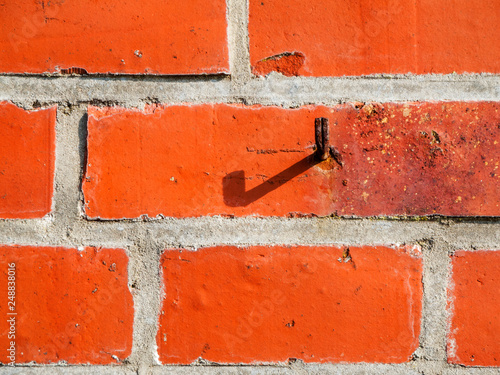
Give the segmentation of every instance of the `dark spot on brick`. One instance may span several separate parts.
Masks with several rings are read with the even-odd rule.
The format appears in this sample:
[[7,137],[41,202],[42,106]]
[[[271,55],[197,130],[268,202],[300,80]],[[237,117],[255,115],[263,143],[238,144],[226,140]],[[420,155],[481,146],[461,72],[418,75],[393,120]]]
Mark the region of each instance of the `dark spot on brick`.
[[441,143],[441,141],[439,135],[436,131],[432,130],[432,133],[436,143]]
[[88,75],[88,73],[85,69],[77,67],[70,67],[72,68],[65,69],[61,69],[60,72],[61,74],[66,75]]

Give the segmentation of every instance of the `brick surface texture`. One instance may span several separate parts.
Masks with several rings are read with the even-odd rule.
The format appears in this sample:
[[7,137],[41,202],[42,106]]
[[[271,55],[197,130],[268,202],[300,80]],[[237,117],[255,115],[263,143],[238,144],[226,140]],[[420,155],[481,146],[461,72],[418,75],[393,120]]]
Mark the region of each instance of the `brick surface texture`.
[[10,325],[8,319],[16,318],[15,330],[17,355],[17,363],[35,362],[45,364],[63,361],[72,364],[112,364],[122,361],[130,355],[132,344],[133,316],[134,312],[132,297],[127,284],[127,270],[128,258],[123,250],[87,248],[75,249],[55,247],[21,246],[0,246],[0,253],[0,284],[6,287],[9,275],[8,264],[15,264],[16,299],[13,303],[7,304],[8,300],[0,305],[0,314],[5,317],[1,323],[0,345],[5,348],[0,355],[0,362],[9,363],[8,354]]
[[0,7],[0,17],[3,21],[0,27],[0,71],[10,73],[64,73],[178,74],[228,73],[227,27],[225,1],[221,0],[204,1],[198,0],[152,1],[138,3],[134,1],[97,1],[86,0],[74,2],[21,0],[7,3]]
[[500,142],[500,0],[308,0],[13,0],[0,1],[0,371],[8,375],[178,375],[291,374],[491,375],[500,371]]
[[0,218],[35,218],[42,217],[51,211],[54,180],[56,107],[32,111],[26,111],[10,103],[0,101]]
[[295,358],[308,362],[407,362],[417,347],[420,327],[422,288],[421,282],[422,266],[419,247],[278,247],[226,247],[203,248],[197,251],[165,250],[161,262],[164,293],[157,340],[161,362],[166,363],[189,364],[201,357],[210,361],[226,363],[282,362]]
[[334,1],[322,0],[303,1],[299,0],[278,0],[272,1],[250,0],[249,30],[251,63],[254,74],[265,75],[272,71],[277,71],[286,75],[323,76],[352,76],[379,73],[414,73],[418,74],[480,72],[500,73],[500,45],[496,40],[495,34],[490,32],[500,21],[497,1],[490,0],[479,3],[440,0],[411,2],[407,0]]
[[[384,215],[415,215],[494,216],[500,214],[500,178],[496,146],[500,141],[498,103],[443,103],[370,104],[352,103],[335,107],[309,106],[296,109],[284,109],[275,107],[216,105],[150,106],[144,111],[115,108],[89,108],[88,162],[83,185],[86,214],[92,218],[116,219],[158,215],[184,217],[212,215],[262,216],[318,215],[361,216]],[[338,154],[319,164],[314,158],[314,118],[322,116],[329,118],[332,125],[330,140]]]
[[451,284],[448,291],[449,297],[449,309],[451,317],[448,339],[448,362],[469,366],[500,366],[500,341],[498,337],[500,330],[500,301],[498,297],[500,289],[500,251],[479,251],[475,252],[459,251],[454,254],[452,261],[452,269]]

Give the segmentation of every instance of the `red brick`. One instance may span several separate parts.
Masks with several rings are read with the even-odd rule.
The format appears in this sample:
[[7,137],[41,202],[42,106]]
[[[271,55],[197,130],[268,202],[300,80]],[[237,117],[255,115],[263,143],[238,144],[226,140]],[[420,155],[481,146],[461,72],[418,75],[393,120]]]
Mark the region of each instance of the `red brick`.
[[449,297],[449,311],[451,315],[447,349],[448,349],[448,362],[468,366],[500,366],[500,299],[498,298],[500,289],[500,251],[457,251],[452,258],[452,273],[451,284],[448,291]]
[[[432,103],[347,104],[334,107],[308,106],[295,109],[234,105],[208,105],[148,106],[144,112],[134,109],[89,107],[88,128],[88,163],[83,185],[86,215],[91,218],[117,219],[138,217],[142,215],[184,217],[212,215],[259,216],[314,215],[368,216],[379,215],[413,215],[500,216],[500,189],[498,169],[498,143],[500,139],[500,116],[498,103],[478,102],[440,102]],[[317,165],[314,160],[314,119],[321,116],[330,118],[330,139],[342,160],[343,166],[331,158]]]
[[11,305],[7,305],[8,275],[8,265],[15,262],[15,309],[16,329],[15,333],[16,363],[34,362],[44,364],[65,361],[71,364],[108,364],[120,362],[130,355],[132,346],[133,316],[134,311],[132,297],[127,285],[128,281],[127,274],[128,258],[124,250],[87,248],[81,250],[56,247],[10,246],[0,246],[0,284],[4,296],[0,308],[0,314],[3,318],[0,323],[0,345],[3,349],[0,354],[0,361],[5,364],[11,362],[7,350],[12,340],[8,337],[9,327],[7,320]]
[[408,361],[417,347],[420,328],[422,290],[422,265],[419,248],[409,246],[395,247],[371,246],[346,248],[323,246],[264,247],[260,246],[244,248],[222,246],[191,251],[181,250],[166,250],[162,256],[161,265],[164,292],[157,341],[161,363],[188,364],[200,359],[222,363],[240,363],[283,362],[293,357],[307,362],[391,362],[396,363]]
[[226,2],[222,0],[205,1],[201,0],[149,1],[142,2],[109,0],[105,1],[84,0],[74,1],[49,1],[17,0],[6,2],[0,9],[0,71],[12,73],[87,73],[164,74],[192,74],[223,73],[229,71],[227,41]]
[[45,109],[26,111],[8,102],[0,102],[0,218],[40,218],[47,214],[51,211],[53,193],[55,153],[55,130],[57,107],[55,106]]
[[[431,73],[500,72],[500,48],[495,31],[500,21],[500,3],[496,0],[488,0],[479,2],[434,0],[417,1],[401,0],[340,1],[318,0],[307,1],[297,0],[250,0],[249,23],[250,56],[254,74],[264,75],[273,70],[279,71],[286,75],[325,76],[362,75],[378,73],[405,73],[427,74]],[[298,66],[288,58],[291,54],[303,56]]]

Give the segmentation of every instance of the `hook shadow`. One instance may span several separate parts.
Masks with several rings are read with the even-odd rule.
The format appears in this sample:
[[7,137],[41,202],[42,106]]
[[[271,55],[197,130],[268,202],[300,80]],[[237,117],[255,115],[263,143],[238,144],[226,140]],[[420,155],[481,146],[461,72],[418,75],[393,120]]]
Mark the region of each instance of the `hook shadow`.
[[224,203],[230,207],[244,207],[254,202],[269,193],[277,189],[295,177],[300,175],[305,172],[310,168],[323,161],[318,159],[316,154],[311,154],[293,165],[246,192],[246,185],[245,172],[242,170],[231,172],[224,177],[222,182]]

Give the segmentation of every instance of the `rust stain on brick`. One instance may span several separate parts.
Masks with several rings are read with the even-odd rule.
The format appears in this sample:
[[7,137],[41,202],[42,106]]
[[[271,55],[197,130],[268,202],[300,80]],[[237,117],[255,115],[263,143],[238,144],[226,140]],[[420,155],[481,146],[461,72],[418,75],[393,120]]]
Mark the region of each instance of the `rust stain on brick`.
[[[386,216],[407,215],[498,216],[500,212],[498,145],[500,137],[498,104],[489,102],[439,102],[435,103],[394,103],[346,104],[333,107],[307,106],[295,109],[272,107],[229,105],[147,106],[144,112],[120,108],[89,108],[89,161],[83,183],[87,217],[106,219],[161,216],[187,217],[213,215],[256,216]],[[333,149],[326,161],[320,162],[314,156],[314,134],[312,125],[317,117],[328,117],[333,125],[330,142]],[[194,141],[197,152],[178,153],[179,148],[191,150]],[[304,152],[281,152],[281,150],[300,150]],[[148,176],[146,185],[140,176]],[[124,159],[130,168],[123,169]],[[176,198],[167,202],[163,197]]]

